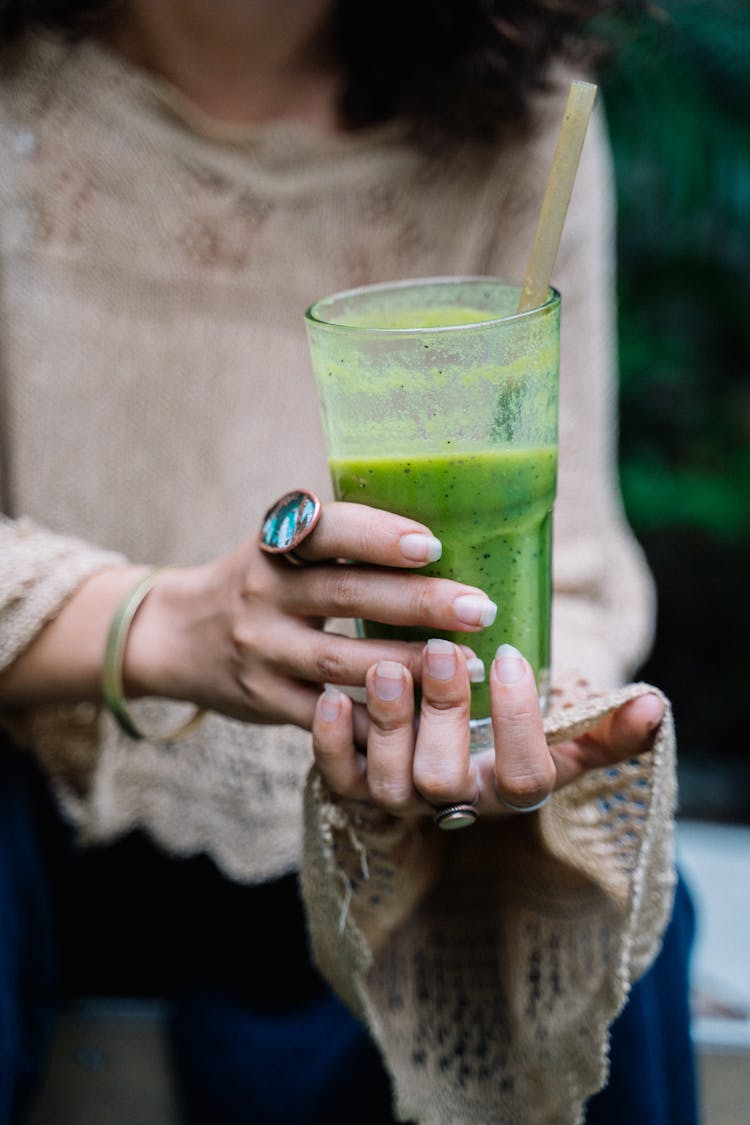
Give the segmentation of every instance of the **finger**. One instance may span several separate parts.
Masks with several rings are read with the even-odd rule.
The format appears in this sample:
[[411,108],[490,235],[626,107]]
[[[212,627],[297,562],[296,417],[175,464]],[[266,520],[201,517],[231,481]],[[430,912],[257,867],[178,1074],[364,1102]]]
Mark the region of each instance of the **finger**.
[[364,505],[344,502],[323,505],[318,525],[295,553],[310,562],[341,558],[383,566],[402,567],[420,567],[440,559],[442,548],[440,542],[425,525],[399,515]]
[[431,805],[475,801],[478,791],[476,770],[471,760],[469,732],[470,704],[470,681],[466,662],[457,646],[445,640],[431,638],[425,647],[422,664],[422,701],[413,772],[415,787]]
[[466,645],[461,644],[457,646],[462,654],[465,660],[470,683],[482,683],[485,681],[486,671],[483,660],[477,656],[473,649]]
[[652,746],[654,734],[664,717],[665,709],[663,701],[654,692],[649,692],[629,701],[607,715],[586,733],[578,738],[552,747],[551,751],[556,763],[559,788],[575,780],[588,770],[614,765],[648,751]]
[[351,700],[337,689],[327,688],[317,700],[312,730],[314,756],[320,772],[331,791],[341,796],[363,798],[367,796],[366,776],[366,761],[363,755],[357,751],[354,741]]
[[656,694],[649,692],[629,701],[618,708],[608,716],[590,732],[592,737],[606,745],[621,758],[639,754],[650,747],[653,735],[663,719],[665,711],[664,703]]
[[276,595],[286,613],[302,617],[354,617],[399,626],[418,627],[431,632],[443,631],[474,632],[494,623],[498,607],[478,588],[461,584],[448,579],[432,578],[390,570],[333,564],[306,568],[294,573],[294,581],[279,583]]
[[[320,688],[292,677],[269,672],[268,669],[254,669],[245,677],[241,670],[236,676],[236,682],[232,694],[222,701],[221,713],[242,722],[276,724],[293,724],[305,730],[311,730]],[[207,709],[216,708],[215,696],[208,693],[204,696],[197,691],[191,694],[191,701]]]
[[415,680],[421,677],[422,642],[366,640],[309,628],[301,621],[290,618],[277,625],[273,636],[266,639],[263,657],[274,671],[316,683],[349,686],[361,686],[365,684],[368,670],[379,661],[394,661],[407,667]]
[[509,645],[501,645],[490,670],[492,719],[495,748],[495,788],[500,801],[522,808],[532,806],[543,800],[555,788],[556,772],[555,765],[546,742],[537,690],[531,666],[516,649]]
[[413,681],[407,669],[397,662],[381,661],[370,669],[367,676],[367,703],[370,720],[367,748],[367,777],[369,789],[375,801],[395,815],[407,815],[422,809],[422,804],[413,784],[414,712]]
[[[365,685],[368,669],[380,661],[397,662],[407,667],[416,683],[421,680],[424,645],[420,642],[374,640],[364,640],[308,628],[298,620],[290,619],[280,625],[264,645],[264,659],[274,671],[300,679],[323,684],[358,686]],[[471,678],[484,677],[484,664],[468,646],[461,646],[461,655]]]

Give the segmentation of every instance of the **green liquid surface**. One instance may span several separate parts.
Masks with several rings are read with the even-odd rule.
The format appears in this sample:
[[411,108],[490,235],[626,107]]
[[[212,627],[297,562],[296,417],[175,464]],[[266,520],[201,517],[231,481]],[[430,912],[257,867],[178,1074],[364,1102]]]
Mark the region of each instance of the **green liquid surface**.
[[[557,458],[554,446],[531,448],[495,448],[481,452],[430,455],[331,459],[329,464],[336,497],[399,513],[425,523],[444,545],[441,559],[420,571],[424,574],[451,578],[480,588],[499,606],[495,624],[477,633],[423,631],[365,621],[367,636],[425,640],[437,634],[471,646],[484,661],[488,672],[498,644],[511,643],[532,663],[539,686],[549,670],[551,558],[551,512],[555,494]],[[483,718],[490,714],[489,687],[487,683],[472,686],[472,717]]]
[[378,307],[367,310],[358,310],[356,314],[349,317],[342,316],[341,323],[362,328],[395,329],[429,329],[462,326],[490,321],[500,316],[500,312],[474,308],[461,305],[411,308],[411,306],[402,307],[390,306],[384,308]]

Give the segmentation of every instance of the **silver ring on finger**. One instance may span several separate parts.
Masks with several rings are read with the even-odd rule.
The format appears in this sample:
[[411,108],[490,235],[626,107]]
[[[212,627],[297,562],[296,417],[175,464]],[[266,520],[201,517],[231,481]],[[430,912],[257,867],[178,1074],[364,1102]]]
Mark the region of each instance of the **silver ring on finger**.
[[308,561],[299,556],[297,550],[312,533],[319,521],[322,509],[321,503],[316,494],[308,490],[296,489],[285,494],[274,502],[264,516],[258,536],[260,549],[267,554],[279,556],[292,565],[301,566],[309,565]]
[[505,799],[498,792],[497,797],[501,804],[507,809],[516,813],[531,813],[537,811],[546,805],[550,800],[553,792],[549,792],[544,798],[534,804],[525,806],[517,805]]
[[433,817],[434,824],[442,830],[450,831],[469,827],[475,823],[479,815],[476,806],[478,797],[472,802],[457,802],[436,807]]

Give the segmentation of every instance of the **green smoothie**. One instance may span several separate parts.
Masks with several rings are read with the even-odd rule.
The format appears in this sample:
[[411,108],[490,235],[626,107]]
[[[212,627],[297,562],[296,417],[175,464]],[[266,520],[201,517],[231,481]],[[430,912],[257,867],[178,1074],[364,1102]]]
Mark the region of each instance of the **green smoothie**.
[[[448,639],[471,646],[489,667],[498,644],[509,643],[520,649],[533,666],[540,691],[545,688],[549,667],[549,630],[551,522],[556,482],[557,453],[554,446],[528,447],[498,446],[479,452],[329,459],[329,464],[336,497],[403,514],[426,524],[443,543],[442,559],[422,570],[424,574],[450,578],[481,588],[498,606],[496,624],[478,633],[445,633]],[[368,636],[426,638],[435,634],[365,622],[365,630]],[[472,718],[484,718],[490,714],[488,683],[473,686]]]

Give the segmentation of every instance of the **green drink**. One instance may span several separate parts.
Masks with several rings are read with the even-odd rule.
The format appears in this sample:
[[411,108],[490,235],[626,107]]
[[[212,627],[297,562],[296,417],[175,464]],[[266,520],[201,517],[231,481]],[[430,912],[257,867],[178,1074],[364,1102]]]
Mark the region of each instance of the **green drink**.
[[[548,689],[550,654],[551,529],[557,465],[557,375],[559,351],[559,296],[552,290],[544,307],[516,315],[518,288],[487,278],[430,280],[367,288],[327,298],[308,311],[307,327],[324,420],[332,481],[337,499],[359,502],[407,515],[427,525],[443,544],[442,558],[421,572],[480,587],[499,607],[494,625],[477,633],[445,633],[449,639],[472,646],[488,667],[499,643],[513,643],[532,663],[543,702]],[[491,745],[489,687],[481,684],[472,687],[473,746]],[[423,639],[436,634],[365,621],[366,635]]]
[[[489,667],[498,643],[511,643],[527,656],[539,681],[549,668],[549,637],[551,533],[551,512],[555,494],[556,449],[550,447],[539,449],[500,449],[467,455],[330,460],[335,497],[401,513],[426,523],[443,544],[442,560],[423,569],[424,574],[453,578],[481,589],[499,606],[495,626],[478,634],[444,633],[449,640],[470,645]],[[487,683],[473,687],[472,712],[477,719],[489,713],[489,687]],[[364,624],[367,636],[396,637],[399,629],[369,622]],[[410,636],[419,637],[419,630],[410,630]]]

